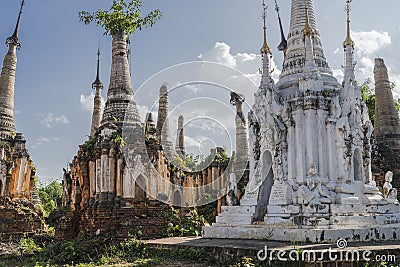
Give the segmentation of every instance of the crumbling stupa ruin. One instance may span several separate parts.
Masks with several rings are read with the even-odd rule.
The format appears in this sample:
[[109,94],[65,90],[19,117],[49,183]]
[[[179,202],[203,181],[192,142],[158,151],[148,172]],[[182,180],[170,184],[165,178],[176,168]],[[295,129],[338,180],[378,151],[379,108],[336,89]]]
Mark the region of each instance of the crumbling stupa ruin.
[[[70,166],[70,171],[64,170],[62,203],[69,211],[60,219],[60,226],[55,233],[58,239],[69,239],[77,236],[80,232],[95,233],[106,233],[113,231],[120,237],[125,237],[132,231],[141,231],[145,237],[160,236],[167,226],[166,213],[170,205],[185,209],[192,207],[203,201],[204,192],[199,189],[206,185],[214,186],[219,188],[219,184],[213,184],[219,177],[229,175],[223,171],[230,166],[214,157],[204,169],[194,171],[176,168],[172,168],[174,159],[185,156],[185,148],[183,131],[184,119],[181,115],[178,120],[177,143],[174,149],[169,126],[168,87],[164,84],[160,89],[157,122],[155,126],[152,113],[148,113],[144,122],[140,120],[133,96],[127,55],[128,51],[126,36],[122,34],[115,34],[113,38],[111,76],[104,110],[101,116],[101,104],[100,91],[103,87],[99,75],[99,57],[98,59],[96,80],[91,86],[96,90],[90,135],[90,139],[80,147]],[[226,202],[225,196],[217,196],[219,207]],[[222,148],[216,148],[212,155],[224,152]],[[242,143],[246,141],[242,133]]]
[[44,221],[43,214],[40,208],[40,199],[35,184],[35,167],[25,146],[26,141],[23,133],[16,132],[14,113],[14,99],[15,83],[17,63],[17,56],[16,52],[20,49],[22,44],[18,34],[19,30],[24,1],[22,1],[20,10],[15,29],[12,35],[5,41],[8,47],[8,51],[4,59],[0,76],[0,235],[6,236],[11,235],[17,236],[26,233],[37,233],[44,228]]

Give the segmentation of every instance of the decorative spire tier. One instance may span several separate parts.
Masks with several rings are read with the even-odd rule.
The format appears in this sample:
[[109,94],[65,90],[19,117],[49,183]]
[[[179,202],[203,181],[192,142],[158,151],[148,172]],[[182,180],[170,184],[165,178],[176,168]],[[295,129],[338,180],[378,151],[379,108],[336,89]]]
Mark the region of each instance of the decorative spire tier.
[[313,50],[315,64],[321,74],[325,84],[336,85],[338,84],[337,80],[332,76],[333,72],[330,68],[323,51],[321,39],[318,29],[314,10],[313,0],[303,1],[305,0],[292,0],[291,5],[291,15],[290,30],[288,36],[288,45],[285,56],[282,73],[280,77],[280,82],[278,85],[278,89],[283,89],[295,86],[298,79],[298,75],[303,73],[306,66],[306,51],[307,47],[305,43],[306,39],[304,38],[307,33],[311,35]]
[[92,83],[92,88],[96,90],[94,100],[94,107],[93,111],[92,120],[91,130],[90,137],[93,137],[95,133],[100,126],[101,120],[101,97],[100,90],[103,89],[103,84],[100,80],[99,74],[100,70],[100,46],[98,49],[97,57],[98,55],[97,66],[97,74],[95,82]]
[[101,127],[104,127],[110,124],[113,124],[122,127],[126,115],[129,107],[131,110],[129,117],[130,123],[140,123],[140,119],[137,110],[136,105],[133,99],[133,88],[132,90],[128,59],[127,38],[126,34],[120,32],[112,35],[112,61],[110,83],[107,94],[107,99],[101,123]]
[[16,54],[16,50],[21,48],[21,41],[18,36],[20,22],[23,8],[24,4],[24,0],[21,3],[20,10],[15,29],[13,35],[6,39],[6,43],[8,46],[8,51],[4,59],[0,79],[0,139],[11,139],[15,136],[16,128],[15,130],[14,113],[14,102],[15,80],[17,60]]
[[318,72],[318,71],[315,60],[314,47],[313,36],[314,38],[314,31],[310,24],[309,13],[309,11],[307,5],[306,6],[305,10],[306,16],[306,22],[303,31],[305,47],[305,72],[307,73],[314,72]]

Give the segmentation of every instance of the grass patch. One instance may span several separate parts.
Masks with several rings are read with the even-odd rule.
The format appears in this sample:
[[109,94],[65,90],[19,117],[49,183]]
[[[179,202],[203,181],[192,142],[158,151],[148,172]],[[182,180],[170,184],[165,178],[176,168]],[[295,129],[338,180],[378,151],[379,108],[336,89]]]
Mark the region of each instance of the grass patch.
[[166,250],[162,249],[156,249],[148,246],[143,243],[134,236],[131,236],[122,241],[117,241],[111,236],[103,236],[91,237],[82,235],[73,240],[61,243],[53,239],[49,242],[40,243],[29,237],[25,236],[18,241],[13,241],[13,246],[16,248],[13,253],[0,255],[0,267],[19,266],[34,267],[73,266],[89,267],[100,266],[197,266],[201,267],[206,266],[217,266],[213,262],[206,254],[204,248],[179,248]]

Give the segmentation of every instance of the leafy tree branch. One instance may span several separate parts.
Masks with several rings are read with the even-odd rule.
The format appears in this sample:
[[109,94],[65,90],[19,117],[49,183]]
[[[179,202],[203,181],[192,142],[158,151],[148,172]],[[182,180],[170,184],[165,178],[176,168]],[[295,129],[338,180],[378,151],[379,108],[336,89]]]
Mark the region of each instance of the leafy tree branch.
[[79,14],[80,21],[84,22],[87,25],[93,22],[95,22],[97,26],[102,26],[105,30],[104,35],[113,35],[117,33],[124,33],[128,36],[145,27],[152,27],[162,16],[162,12],[157,9],[152,11],[144,17],[142,15],[141,8],[143,5],[142,0],[132,0],[127,3],[123,0],[114,0],[110,10],[104,10],[100,9],[94,12],[81,11]]

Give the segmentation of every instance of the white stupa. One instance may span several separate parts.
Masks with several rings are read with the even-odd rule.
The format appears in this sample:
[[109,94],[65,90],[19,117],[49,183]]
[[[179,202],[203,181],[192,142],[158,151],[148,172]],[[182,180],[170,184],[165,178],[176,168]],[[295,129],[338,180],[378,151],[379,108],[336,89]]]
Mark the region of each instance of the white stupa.
[[[324,55],[315,17],[313,0],[291,0],[291,21],[282,73],[276,85],[270,76],[270,63],[271,53],[266,40],[266,27],[264,27],[264,44],[261,50],[263,58],[263,71],[261,85],[255,95],[255,102],[249,117],[250,180],[239,206],[222,207],[222,212],[212,225],[204,228],[204,236],[211,238],[233,238],[320,242],[344,239],[351,241],[378,240],[399,240],[400,220],[400,208],[395,191],[382,195],[372,179],[371,168],[371,145],[370,140],[373,128],[369,118],[367,108],[361,97],[361,87],[356,85],[354,71],[355,64],[353,59],[354,45],[350,35],[350,20],[348,15],[346,40],[343,44],[346,58],[344,79],[341,84],[334,78]],[[347,10],[349,15],[350,8],[347,0]]]

